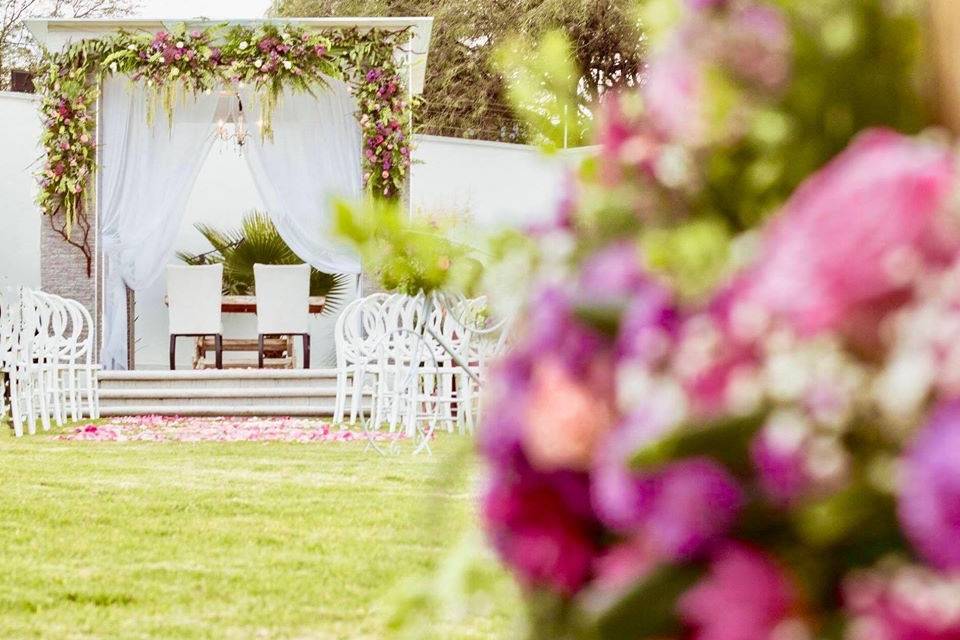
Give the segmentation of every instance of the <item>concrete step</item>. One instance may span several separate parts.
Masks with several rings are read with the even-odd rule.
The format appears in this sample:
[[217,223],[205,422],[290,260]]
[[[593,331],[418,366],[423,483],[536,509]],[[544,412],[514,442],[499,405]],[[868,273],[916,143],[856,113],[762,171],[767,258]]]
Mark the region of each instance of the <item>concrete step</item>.
[[99,377],[101,389],[137,389],[146,388],[157,389],[161,388],[178,389],[273,389],[285,387],[321,387],[325,388],[336,387],[336,371],[327,369],[308,370],[214,369],[199,370],[102,372]]
[[177,416],[301,416],[328,417],[333,414],[333,404],[310,406],[297,404],[281,405],[252,405],[248,406],[216,404],[194,406],[170,403],[172,404],[141,404],[130,406],[111,404],[105,404],[100,407],[100,413],[104,417],[158,415]]
[[268,402],[272,399],[307,398],[336,398],[336,390],[335,386],[309,386],[307,387],[282,387],[230,388],[214,387],[210,388],[184,387],[144,387],[118,388],[102,387],[100,391],[100,400],[125,399],[129,400],[152,399],[234,399],[242,401],[252,400]]

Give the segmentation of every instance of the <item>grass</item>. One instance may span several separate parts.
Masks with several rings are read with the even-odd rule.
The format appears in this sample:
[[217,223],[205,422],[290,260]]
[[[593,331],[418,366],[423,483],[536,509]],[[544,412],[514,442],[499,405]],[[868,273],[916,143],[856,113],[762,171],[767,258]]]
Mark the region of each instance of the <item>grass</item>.
[[[472,527],[475,479],[472,459],[464,439],[449,437],[436,442],[433,458],[405,454],[383,458],[359,444],[213,443],[186,444],[58,442],[45,435],[15,439],[0,435],[0,638],[387,638],[388,605],[400,579],[432,573],[441,557]],[[444,638],[501,638],[511,635],[511,603],[502,601],[484,616],[434,630]]]

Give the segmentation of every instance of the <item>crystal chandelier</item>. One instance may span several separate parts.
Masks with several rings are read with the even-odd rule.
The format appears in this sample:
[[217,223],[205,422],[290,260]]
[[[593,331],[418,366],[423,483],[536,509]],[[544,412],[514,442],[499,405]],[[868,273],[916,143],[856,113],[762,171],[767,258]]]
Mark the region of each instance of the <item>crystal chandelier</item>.
[[246,122],[244,114],[242,100],[237,92],[231,97],[236,99],[236,104],[231,98],[231,105],[227,117],[219,119],[217,124],[216,133],[217,138],[224,144],[234,143],[237,150],[238,154],[242,155],[244,146],[248,141],[250,134]]

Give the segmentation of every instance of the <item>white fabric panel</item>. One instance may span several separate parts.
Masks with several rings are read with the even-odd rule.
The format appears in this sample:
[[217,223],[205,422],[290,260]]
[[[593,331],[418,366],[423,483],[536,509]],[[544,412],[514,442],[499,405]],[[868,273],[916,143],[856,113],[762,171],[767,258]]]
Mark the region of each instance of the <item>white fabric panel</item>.
[[[362,194],[361,133],[356,117],[356,103],[344,82],[327,78],[325,86],[315,88],[313,95],[286,90],[281,96],[272,116],[273,137],[261,140],[256,134],[246,148],[246,156],[258,191],[280,235],[299,257],[319,270],[329,273],[360,273],[360,259],[351,247],[333,237],[331,203],[334,197],[358,198]],[[253,124],[262,117],[259,101],[248,98],[243,101]]]
[[187,201],[201,166],[213,142],[213,121],[219,98],[216,94],[193,96],[182,93],[176,97],[172,124],[161,107],[149,126],[147,122],[149,96],[143,86],[115,75],[105,80],[101,105],[103,111],[101,139],[101,241],[106,263],[104,336],[100,360],[106,369],[125,369],[127,360],[126,311],[124,283],[135,291],[148,287],[161,276],[174,251],[174,244]]

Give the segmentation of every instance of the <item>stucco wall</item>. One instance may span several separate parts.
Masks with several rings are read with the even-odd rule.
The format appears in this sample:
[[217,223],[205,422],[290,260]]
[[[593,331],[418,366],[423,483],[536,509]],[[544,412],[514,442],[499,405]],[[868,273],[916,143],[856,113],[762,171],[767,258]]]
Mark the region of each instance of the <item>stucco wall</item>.
[[0,287],[15,284],[40,285],[40,226],[34,202],[35,186],[32,174],[35,168],[34,163],[40,154],[39,141],[41,130],[39,119],[36,115],[36,101],[30,95],[0,92],[0,230]]
[[[412,174],[412,206],[418,211],[466,214],[473,222],[485,227],[530,225],[549,218],[560,196],[558,187],[562,174],[582,151],[545,158],[533,147],[418,135]],[[33,202],[32,165],[39,156],[40,125],[33,100],[20,95],[0,94],[0,149],[0,215],[6,232],[0,238],[0,283],[40,284],[40,235],[51,241],[46,232],[41,234],[40,217]],[[221,226],[235,226],[246,211],[262,207],[244,160],[230,150],[215,148],[205,163],[192,194],[175,249],[196,251],[208,248],[193,226],[196,221]],[[164,366],[167,360],[167,318],[163,300],[165,289],[162,279],[136,297],[137,332],[136,357],[138,366]],[[314,366],[329,366],[333,361],[332,334],[334,317],[321,317],[314,320]],[[83,256],[60,242],[55,254],[47,244],[45,275],[62,271],[61,262],[76,270]],[[227,336],[252,336],[255,330],[254,316],[235,316],[224,319]],[[189,361],[189,345],[185,339],[180,350],[184,367]],[[60,291],[70,296],[69,288]]]

